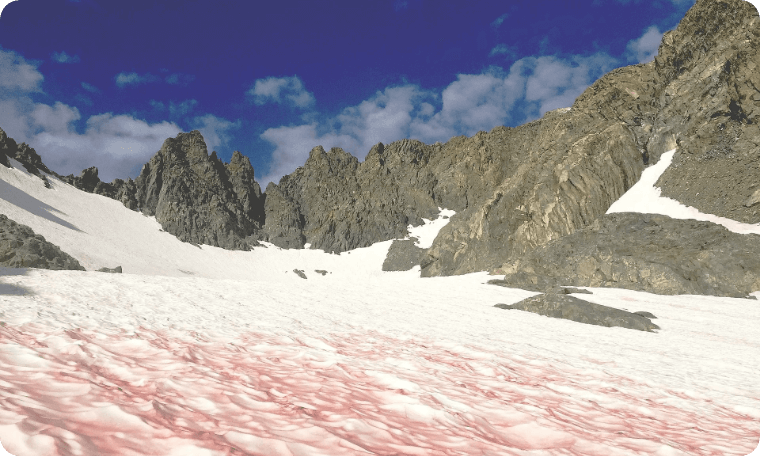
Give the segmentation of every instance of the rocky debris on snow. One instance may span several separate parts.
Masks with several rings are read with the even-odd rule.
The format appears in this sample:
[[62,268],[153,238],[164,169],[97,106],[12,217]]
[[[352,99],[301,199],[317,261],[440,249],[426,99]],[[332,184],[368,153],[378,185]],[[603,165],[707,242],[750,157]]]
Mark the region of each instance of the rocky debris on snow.
[[406,271],[410,270],[415,266],[419,265],[424,257],[426,250],[421,248],[416,245],[416,238],[412,238],[407,240],[394,240],[390,247],[382,266],[382,271]]
[[97,272],[112,273],[122,273],[122,267],[120,266],[116,266],[118,267],[112,268],[103,267],[97,270]]
[[328,271],[324,270],[315,270],[315,272],[322,275],[322,276],[326,276],[328,273]]
[[547,293],[529,298],[512,305],[502,304],[495,304],[495,308],[521,310],[553,318],[558,318],[570,320],[582,323],[608,327],[620,327],[650,332],[661,329],[641,313],[633,313],[610,307],[593,303],[562,293]]
[[15,268],[32,268],[62,270],[85,270],[78,261],[53,244],[45,240],[43,236],[35,234],[31,228],[11,220],[6,216],[0,213],[0,266]]
[[502,266],[505,276],[503,280],[490,282],[501,285],[543,292],[557,286],[614,287],[663,294],[691,294],[742,297],[760,289],[760,235],[734,233],[719,225],[704,221],[674,219],[661,215],[630,213],[613,213],[599,218],[589,226],[538,248]]
[[303,279],[307,279],[307,277],[304,270],[296,269],[294,269],[293,272],[297,275]]

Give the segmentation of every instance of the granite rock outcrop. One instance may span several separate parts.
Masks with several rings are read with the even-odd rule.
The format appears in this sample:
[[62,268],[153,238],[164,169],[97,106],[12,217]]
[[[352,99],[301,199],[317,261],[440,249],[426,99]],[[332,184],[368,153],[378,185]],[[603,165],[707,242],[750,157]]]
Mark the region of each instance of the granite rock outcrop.
[[493,284],[544,292],[559,286],[611,287],[635,290],[667,295],[689,294],[742,297],[760,289],[760,235],[734,233],[719,225],[704,221],[674,219],[666,216],[634,213],[614,213],[598,218],[589,226],[551,242],[503,265],[504,279],[491,280]]
[[671,166],[660,178],[657,184],[662,190],[662,194],[705,212],[748,223],[760,223],[760,205],[756,194],[760,188],[760,111],[760,18],[753,4],[740,0],[698,0],[685,16],[676,29],[665,34],[654,63],[656,78],[653,94],[657,114],[652,127],[652,137],[669,138],[679,146]]
[[55,245],[45,240],[43,236],[37,234],[29,227],[11,220],[5,214],[0,214],[0,266],[15,268],[33,268],[59,270],[85,270],[76,259],[67,254]]

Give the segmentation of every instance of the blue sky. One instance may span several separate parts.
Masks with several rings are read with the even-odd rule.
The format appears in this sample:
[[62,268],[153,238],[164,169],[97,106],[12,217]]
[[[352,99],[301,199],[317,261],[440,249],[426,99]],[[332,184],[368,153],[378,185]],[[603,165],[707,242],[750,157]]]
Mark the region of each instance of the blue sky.
[[294,1],[182,0],[19,0],[8,5],[0,17],[0,125],[10,136],[36,147],[49,167],[63,174],[78,173],[85,167],[98,166],[102,180],[134,177],[165,140],[181,131],[201,130],[210,148],[227,162],[235,149],[249,157],[263,186],[302,165],[314,145],[341,146],[362,160],[373,144],[411,137],[430,143],[503,125],[515,126],[538,117],[548,110],[569,106],[588,85],[612,68],[652,60],[663,32],[675,27],[694,0],[485,1],[413,0]]

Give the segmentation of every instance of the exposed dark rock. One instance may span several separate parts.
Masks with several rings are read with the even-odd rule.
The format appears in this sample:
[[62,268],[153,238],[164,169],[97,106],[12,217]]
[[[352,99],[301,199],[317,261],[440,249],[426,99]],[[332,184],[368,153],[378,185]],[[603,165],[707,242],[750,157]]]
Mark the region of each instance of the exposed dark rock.
[[307,279],[307,276],[306,276],[304,271],[303,270],[295,269],[292,271],[297,275],[303,279]]
[[426,250],[415,245],[416,237],[408,240],[394,240],[390,247],[382,266],[382,271],[406,271],[411,270],[414,266],[419,265],[424,257]]
[[679,220],[660,215],[620,213],[602,216],[590,226],[556,240],[502,266],[505,273],[504,280],[497,283],[506,286],[538,291],[543,291],[559,286],[613,287],[663,294],[691,294],[742,297],[760,289],[760,235],[734,233],[714,223],[691,220]]
[[328,271],[324,270],[315,270],[315,272],[316,272],[322,275],[322,276],[326,276],[328,273]]
[[[17,144],[15,140],[11,138],[0,128],[0,164],[10,168],[10,163],[9,158],[15,159],[22,164],[27,171],[41,178],[47,183],[43,173],[55,175],[42,161],[40,157],[35,150],[25,143]],[[46,186],[49,187],[49,182]]]
[[637,311],[632,313],[639,315],[646,318],[651,319],[656,319],[657,317],[651,313],[646,311]]
[[31,228],[11,220],[6,216],[0,213],[0,266],[15,268],[34,268],[60,270],[84,270],[77,260],[64,252],[58,247],[46,241],[43,236],[35,234]]
[[[260,228],[260,190],[253,180],[253,170],[249,161],[239,154],[234,155],[231,163],[226,165],[218,159],[215,152],[209,156],[202,135],[197,130],[189,133],[181,133],[175,138],[167,139],[158,153],[151,158],[135,181],[137,206],[144,214],[155,217],[165,230],[185,242],[210,245],[230,249],[249,249],[251,244],[244,240]],[[129,200],[128,192],[124,191],[121,197]]]
[[283,194],[280,190],[274,183],[270,183],[267,187],[264,200],[265,219],[267,222],[264,226],[260,236],[262,240],[265,240],[281,248],[287,248],[302,249],[305,243],[305,237],[303,233],[304,222],[295,202],[287,196]]
[[109,268],[105,267],[98,269],[97,272],[112,273],[122,273],[122,266],[118,266],[114,268]]
[[657,185],[662,188],[662,194],[705,212],[748,223],[760,223],[760,206],[756,205],[760,168],[760,43],[760,21],[757,10],[751,3],[740,0],[698,0],[685,16],[676,29],[663,37],[655,63],[657,78],[654,94],[657,115],[652,130],[653,137],[667,137],[678,146],[672,165],[660,178]]
[[512,305],[498,304],[494,306],[503,309],[515,309],[530,312],[549,317],[565,319],[587,324],[609,327],[620,327],[651,332],[660,328],[643,315],[629,312],[606,306],[593,303],[564,294],[543,294],[529,298]]

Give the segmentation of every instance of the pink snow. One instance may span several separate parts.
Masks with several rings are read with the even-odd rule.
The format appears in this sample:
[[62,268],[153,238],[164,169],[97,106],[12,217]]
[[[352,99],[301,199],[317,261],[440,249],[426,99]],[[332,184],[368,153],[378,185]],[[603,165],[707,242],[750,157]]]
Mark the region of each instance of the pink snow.
[[[89,271],[0,270],[0,442],[13,456],[42,455],[408,455],[746,455],[756,447],[760,433],[760,394],[756,377],[760,369],[760,306],[753,300],[699,296],[662,296],[625,290],[597,289],[582,299],[623,309],[653,311],[662,330],[656,333],[593,326],[492,307],[497,303],[515,303],[535,293],[487,285],[488,274],[422,279],[418,272],[381,272],[381,266],[391,240],[335,256],[316,250],[283,250],[271,245],[245,252],[185,244],[161,230],[156,220],[128,210],[116,201],[77,190],[51,177],[51,190],[16,165],[12,170],[0,166],[0,213],[29,226],[77,258]],[[454,212],[442,210],[441,217],[409,231],[427,246]],[[99,274],[91,269],[123,265],[125,274]],[[292,273],[294,268],[306,271],[307,281]]]

